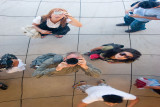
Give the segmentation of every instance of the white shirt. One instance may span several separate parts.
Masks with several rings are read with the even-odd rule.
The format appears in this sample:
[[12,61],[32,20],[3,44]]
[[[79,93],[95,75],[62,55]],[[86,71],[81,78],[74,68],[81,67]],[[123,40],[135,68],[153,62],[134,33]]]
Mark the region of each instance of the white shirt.
[[[47,26],[50,28],[58,28],[60,25],[60,21],[56,23],[51,22],[51,21],[48,17],[47,22]],[[37,16],[33,21],[33,23],[40,24],[41,24],[41,16]],[[68,23],[72,20],[68,18],[66,21]]]
[[[133,10],[135,11],[133,13],[141,16],[150,17],[155,17],[159,19],[160,19],[160,8],[156,8],[146,9],[140,7]],[[136,20],[145,22],[150,21],[150,19],[140,18],[135,18]]]
[[95,86],[88,88],[85,92],[89,95],[81,101],[84,103],[89,104],[96,101],[104,101],[102,97],[102,96],[107,95],[112,95],[110,94],[119,96],[123,97],[123,100],[135,100],[136,98],[137,97],[133,95],[119,90],[113,88],[109,86]]
[[25,65],[20,58],[19,60],[18,58],[19,63],[17,67],[13,67],[5,72],[10,73],[19,72],[25,70],[26,63]]

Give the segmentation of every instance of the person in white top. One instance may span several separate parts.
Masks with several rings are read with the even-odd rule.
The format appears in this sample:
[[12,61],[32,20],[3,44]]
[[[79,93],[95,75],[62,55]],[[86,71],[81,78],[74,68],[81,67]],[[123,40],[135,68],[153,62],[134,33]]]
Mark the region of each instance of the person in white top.
[[25,65],[20,58],[19,60],[15,55],[11,54],[6,54],[2,56],[0,60],[0,67],[1,71],[3,68],[3,70],[6,69],[6,72],[9,73],[20,72],[24,70],[25,70],[26,63]]
[[42,38],[43,38],[47,35],[49,34],[53,34],[58,38],[64,37],[62,36],[65,35],[70,31],[70,29],[68,25],[68,23],[72,25],[77,27],[81,27],[82,25],[81,23],[74,18],[64,9],[59,8],[55,8],[51,10],[50,11],[48,14],[41,16],[36,17],[33,21],[32,25],[34,25],[33,27],[40,33]]
[[[17,59],[17,57],[15,55],[11,54],[6,54],[2,56],[0,60],[0,72],[6,70],[7,73],[11,73],[18,72],[25,70],[25,66],[27,66],[21,61],[23,60]],[[0,83],[0,89],[5,90],[9,87],[5,84],[3,83],[2,83]]]
[[82,81],[79,82],[74,85],[73,84],[73,88],[74,88],[88,94],[88,96],[81,101],[78,105],[77,107],[86,107],[87,105],[96,101],[104,101],[106,105],[113,106],[119,103],[122,103],[124,99],[125,100],[129,100],[131,101],[129,105],[126,107],[132,107],[140,100],[137,97],[131,94],[115,89],[110,86],[106,84],[105,85],[105,80],[102,79],[97,82],[98,84],[97,86],[87,85],[86,82]]
[[148,1],[142,1],[144,2],[140,2],[138,3],[130,9],[126,11],[126,16],[125,14],[124,21],[125,23],[116,24],[116,26],[126,26],[130,25],[130,27],[131,29],[125,31],[125,32],[130,33],[139,31],[147,29],[145,28],[145,24],[152,20],[160,20],[160,2]]

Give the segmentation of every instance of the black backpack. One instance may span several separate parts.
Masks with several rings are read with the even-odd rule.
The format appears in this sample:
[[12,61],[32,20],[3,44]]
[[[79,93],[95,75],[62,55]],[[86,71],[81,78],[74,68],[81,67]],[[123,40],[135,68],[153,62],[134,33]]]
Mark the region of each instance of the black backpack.
[[108,43],[110,44],[105,44],[101,46],[113,46],[114,49],[119,49],[124,47],[125,46],[120,44]]

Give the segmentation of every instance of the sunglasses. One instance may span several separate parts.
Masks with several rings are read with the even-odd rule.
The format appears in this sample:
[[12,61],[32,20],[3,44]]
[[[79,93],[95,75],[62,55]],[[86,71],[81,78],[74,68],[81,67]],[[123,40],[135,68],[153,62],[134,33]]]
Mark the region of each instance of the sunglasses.
[[63,13],[63,11],[54,11],[54,14],[57,15],[62,15]]
[[127,54],[123,52],[119,53],[120,56],[123,56],[128,59],[133,57],[130,56],[127,56]]

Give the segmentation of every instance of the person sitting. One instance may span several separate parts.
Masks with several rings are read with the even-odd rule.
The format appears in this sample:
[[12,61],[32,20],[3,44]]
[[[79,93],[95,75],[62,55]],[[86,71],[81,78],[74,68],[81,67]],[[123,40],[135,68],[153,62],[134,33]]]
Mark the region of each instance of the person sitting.
[[78,105],[77,107],[86,107],[87,105],[97,101],[104,101],[104,103],[110,106],[114,106],[115,105],[123,102],[123,100],[129,100],[131,101],[129,105],[126,107],[132,107],[140,100],[135,96],[133,95],[116,89],[106,84],[105,80],[102,79],[98,81],[98,85],[96,86],[88,85],[85,81],[81,81],[72,86],[75,89],[83,92],[84,93],[88,94],[88,96],[81,101]]
[[6,54],[2,56],[0,60],[0,69],[2,70],[6,70],[7,73],[11,73],[18,72],[25,70],[26,63],[25,65],[20,58],[19,60],[15,55],[11,54]]
[[141,55],[142,54],[138,51],[134,49],[130,48],[122,48],[124,47],[123,45],[111,43],[112,44],[106,44],[99,47],[97,47],[93,49],[89,50],[91,51],[84,54],[87,55],[91,58],[90,59],[94,60],[92,59],[100,59],[108,62],[109,63],[129,63],[133,62],[138,59]]
[[144,2],[140,2],[135,5],[130,9],[126,11],[126,16],[125,14],[124,21],[125,23],[116,24],[116,26],[129,26],[130,24],[131,29],[125,31],[125,32],[130,33],[139,31],[147,29],[145,28],[145,24],[152,20],[160,20],[160,4],[159,2],[149,1],[142,1]]
[[33,24],[31,24],[35,26],[33,26],[41,35],[43,39],[46,35],[51,34],[53,34],[58,38],[64,37],[62,36],[65,35],[70,31],[69,25],[68,27],[68,23],[72,25],[77,27],[81,27],[82,25],[81,23],[74,18],[64,9],[59,8],[55,8],[51,10],[50,11],[48,14],[41,16],[36,17],[33,21]]
[[[54,54],[53,57],[47,58],[46,57],[46,54],[45,57],[47,59],[44,60],[43,59],[43,57],[41,56],[37,57],[34,61],[33,60],[31,65],[33,69],[34,68],[33,65],[36,67],[37,65],[37,67],[33,74],[32,75],[33,77],[37,77],[38,78],[44,75],[48,75],[48,76],[52,75],[61,74],[68,74],[73,72],[77,72],[80,68],[81,69],[85,72],[86,75],[94,77],[99,77],[101,73],[101,71],[97,68],[96,68],[90,64],[86,62],[86,61],[82,55],[80,53],[76,52],[70,52],[69,54],[68,52],[64,58],[60,55]],[[38,65],[33,62],[41,62]],[[39,60],[43,60],[44,61],[41,61]]]

